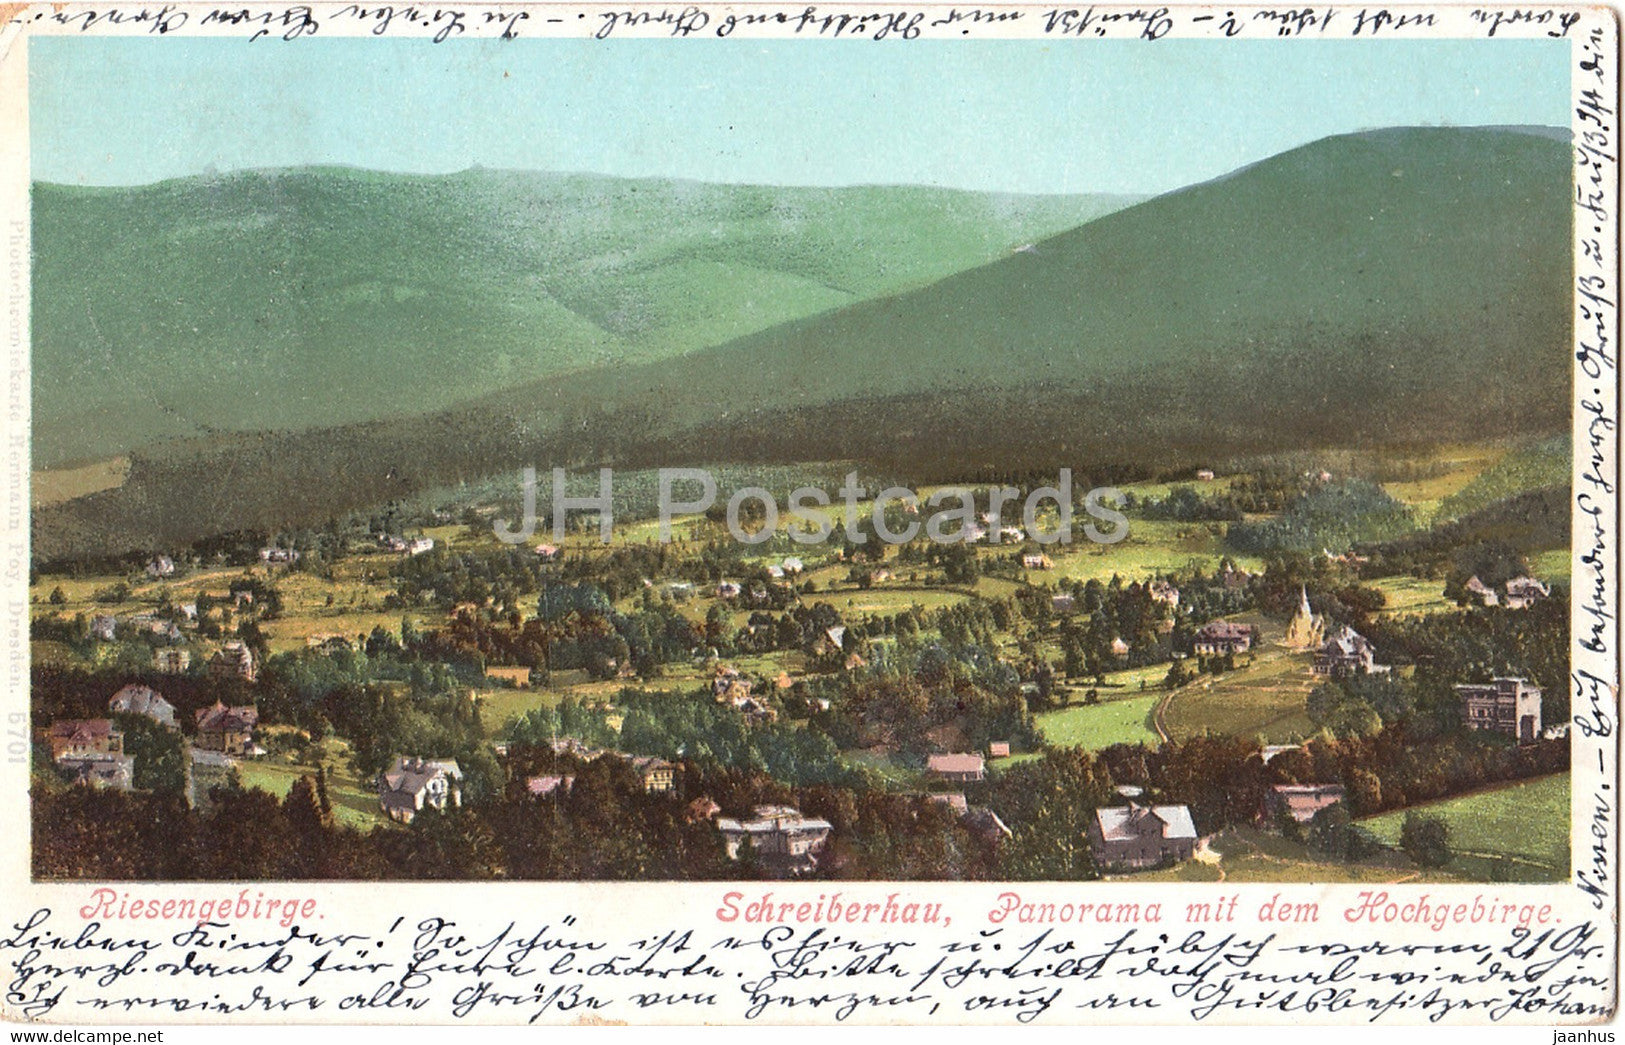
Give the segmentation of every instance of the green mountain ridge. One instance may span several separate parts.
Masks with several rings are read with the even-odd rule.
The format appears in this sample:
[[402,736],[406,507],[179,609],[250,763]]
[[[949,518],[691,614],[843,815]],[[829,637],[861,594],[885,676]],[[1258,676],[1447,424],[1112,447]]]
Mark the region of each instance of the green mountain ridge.
[[784,188],[477,169],[444,176],[387,174],[350,168],[299,168],[198,176],[125,189],[34,185],[33,365],[36,467],[110,455],[167,439],[223,432],[302,428],[430,412],[488,392],[575,370],[662,359],[879,294],[920,285],[1134,201],[1110,196],[1034,197],[908,187]]
[[522,441],[552,427],[599,432],[599,455],[615,452],[617,431],[636,431],[648,444],[641,461],[660,455],[783,460],[865,457],[923,472],[1029,463],[1040,468],[1068,459],[1145,463],[1314,445],[1417,442],[1479,436],[1486,422],[1504,433],[1559,431],[1567,418],[1570,271],[1569,153],[1548,129],[1398,128],[1323,139],[1207,182],[1137,204],[1035,244],[1033,248],[920,288],[786,324],[666,363],[501,392],[441,418],[456,429],[479,418]]
[[308,521],[448,482],[535,465],[666,465],[715,461],[863,460],[924,479],[1066,465],[1090,473],[1163,470],[1245,454],[1294,449],[1414,444],[1563,431],[1569,414],[1570,151],[1548,135],[1513,129],[1413,129],[1361,133],[1317,141],[1218,179],[1131,206],[918,289],[873,299],[658,362],[579,371],[508,389],[440,412],[329,429],[197,440],[138,455],[126,486],[35,515],[40,554],[108,543],[144,548],[198,533]]
[[[1473,371],[1492,360],[1548,389],[1556,385],[1550,363],[1566,361],[1569,253],[1568,149],[1545,137],[1507,131],[1403,129],[1324,139],[1215,180],[1156,198],[1038,243],[1032,253],[1017,254],[910,293],[859,303],[837,313],[780,326],[684,361],[681,387],[697,387],[712,373],[736,372],[747,358],[766,395],[790,378],[801,400],[843,395],[854,383],[896,391],[1093,379],[1166,364],[1220,367],[1263,355],[1324,357],[1362,339],[1426,381],[1435,366]],[[643,372],[652,388],[668,383],[672,370]],[[843,368],[808,364],[839,353]]]

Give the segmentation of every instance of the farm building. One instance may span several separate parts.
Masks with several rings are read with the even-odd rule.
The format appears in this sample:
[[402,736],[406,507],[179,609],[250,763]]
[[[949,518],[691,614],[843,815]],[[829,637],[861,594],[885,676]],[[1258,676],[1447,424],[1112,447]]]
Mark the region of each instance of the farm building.
[[156,671],[163,674],[183,674],[189,669],[191,661],[190,652],[185,649],[170,647],[162,647],[154,650],[153,666]]
[[982,781],[985,776],[985,761],[980,754],[970,753],[932,754],[927,761],[927,769],[931,776],[942,781],[963,783]]
[[1181,595],[1179,589],[1170,582],[1163,580],[1153,580],[1147,585],[1147,590],[1151,598],[1168,606],[1177,609],[1180,604]]
[[1550,596],[1550,587],[1536,578],[1524,576],[1508,580],[1505,586],[1506,595],[1505,604],[1509,609],[1524,609],[1537,602]]
[[176,729],[175,707],[156,691],[143,685],[130,684],[117,691],[109,701],[109,712],[142,715],[161,725]]
[[209,677],[215,679],[239,678],[248,682],[254,682],[257,676],[257,666],[253,652],[246,644],[238,640],[227,641],[211,658],[208,665]]
[[1377,664],[1375,648],[1370,642],[1349,626],[1343,625],[1315,654],[1313,672],[1318,675],[1341,678],[1359,675],[1386,674],[1390,671],[1389,666]]
[[258,711],[253,705],[230,707],[217,700],[213,706],[196,710],[196,746],[204,750],[218,751],[231,755],[252,755],[264,753],[254,744],[253,735],[258,722]]
[[57,766],[71,775],[76,783],[99,788],[106,787],[123,791],[132,790],[135,761],[134,756],[119,754],[93,754],[65,755],[56,760]]
[[123,733],[108,719],[67,719],[54,721],[49,728],[47,738],[53,761],[59,761],[65,757],[79,758],[100,755],[123,755]]

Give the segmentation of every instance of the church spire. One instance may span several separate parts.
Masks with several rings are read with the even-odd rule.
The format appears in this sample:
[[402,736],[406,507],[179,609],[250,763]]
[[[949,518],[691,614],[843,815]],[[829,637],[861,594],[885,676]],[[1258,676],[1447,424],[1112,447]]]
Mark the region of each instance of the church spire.
[[1301,617],[1308,618],[1312,615],[1307,597],[1306,586],[1300,584],[1300,604],[1298,612]]

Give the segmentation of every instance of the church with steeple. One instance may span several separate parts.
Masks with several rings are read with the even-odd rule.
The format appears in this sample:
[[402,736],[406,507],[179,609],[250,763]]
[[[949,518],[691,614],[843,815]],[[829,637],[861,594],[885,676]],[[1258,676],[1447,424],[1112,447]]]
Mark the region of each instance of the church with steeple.
[[1317,649],[1323,645],[1325,628],[1324,619],[1312,614],[1307,596],[1306,588],[1300,586],[1300,602],[1296,612],[1289,624],[1283,644],[1293,650],[1308,650]]

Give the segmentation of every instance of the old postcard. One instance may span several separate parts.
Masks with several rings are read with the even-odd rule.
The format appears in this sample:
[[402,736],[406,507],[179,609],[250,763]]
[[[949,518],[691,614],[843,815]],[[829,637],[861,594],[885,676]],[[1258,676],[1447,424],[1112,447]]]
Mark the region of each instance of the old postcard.
[[0,971],[6,1020],[47,1025],[357,1024],[1525,1025],[1570,1028],[1613,1018],[1618,959],[1618,53],[1614,13],[1589,7],[870,6],[792,4],[10,4],[0,14],[0,216],[6,231],[5,566]]

